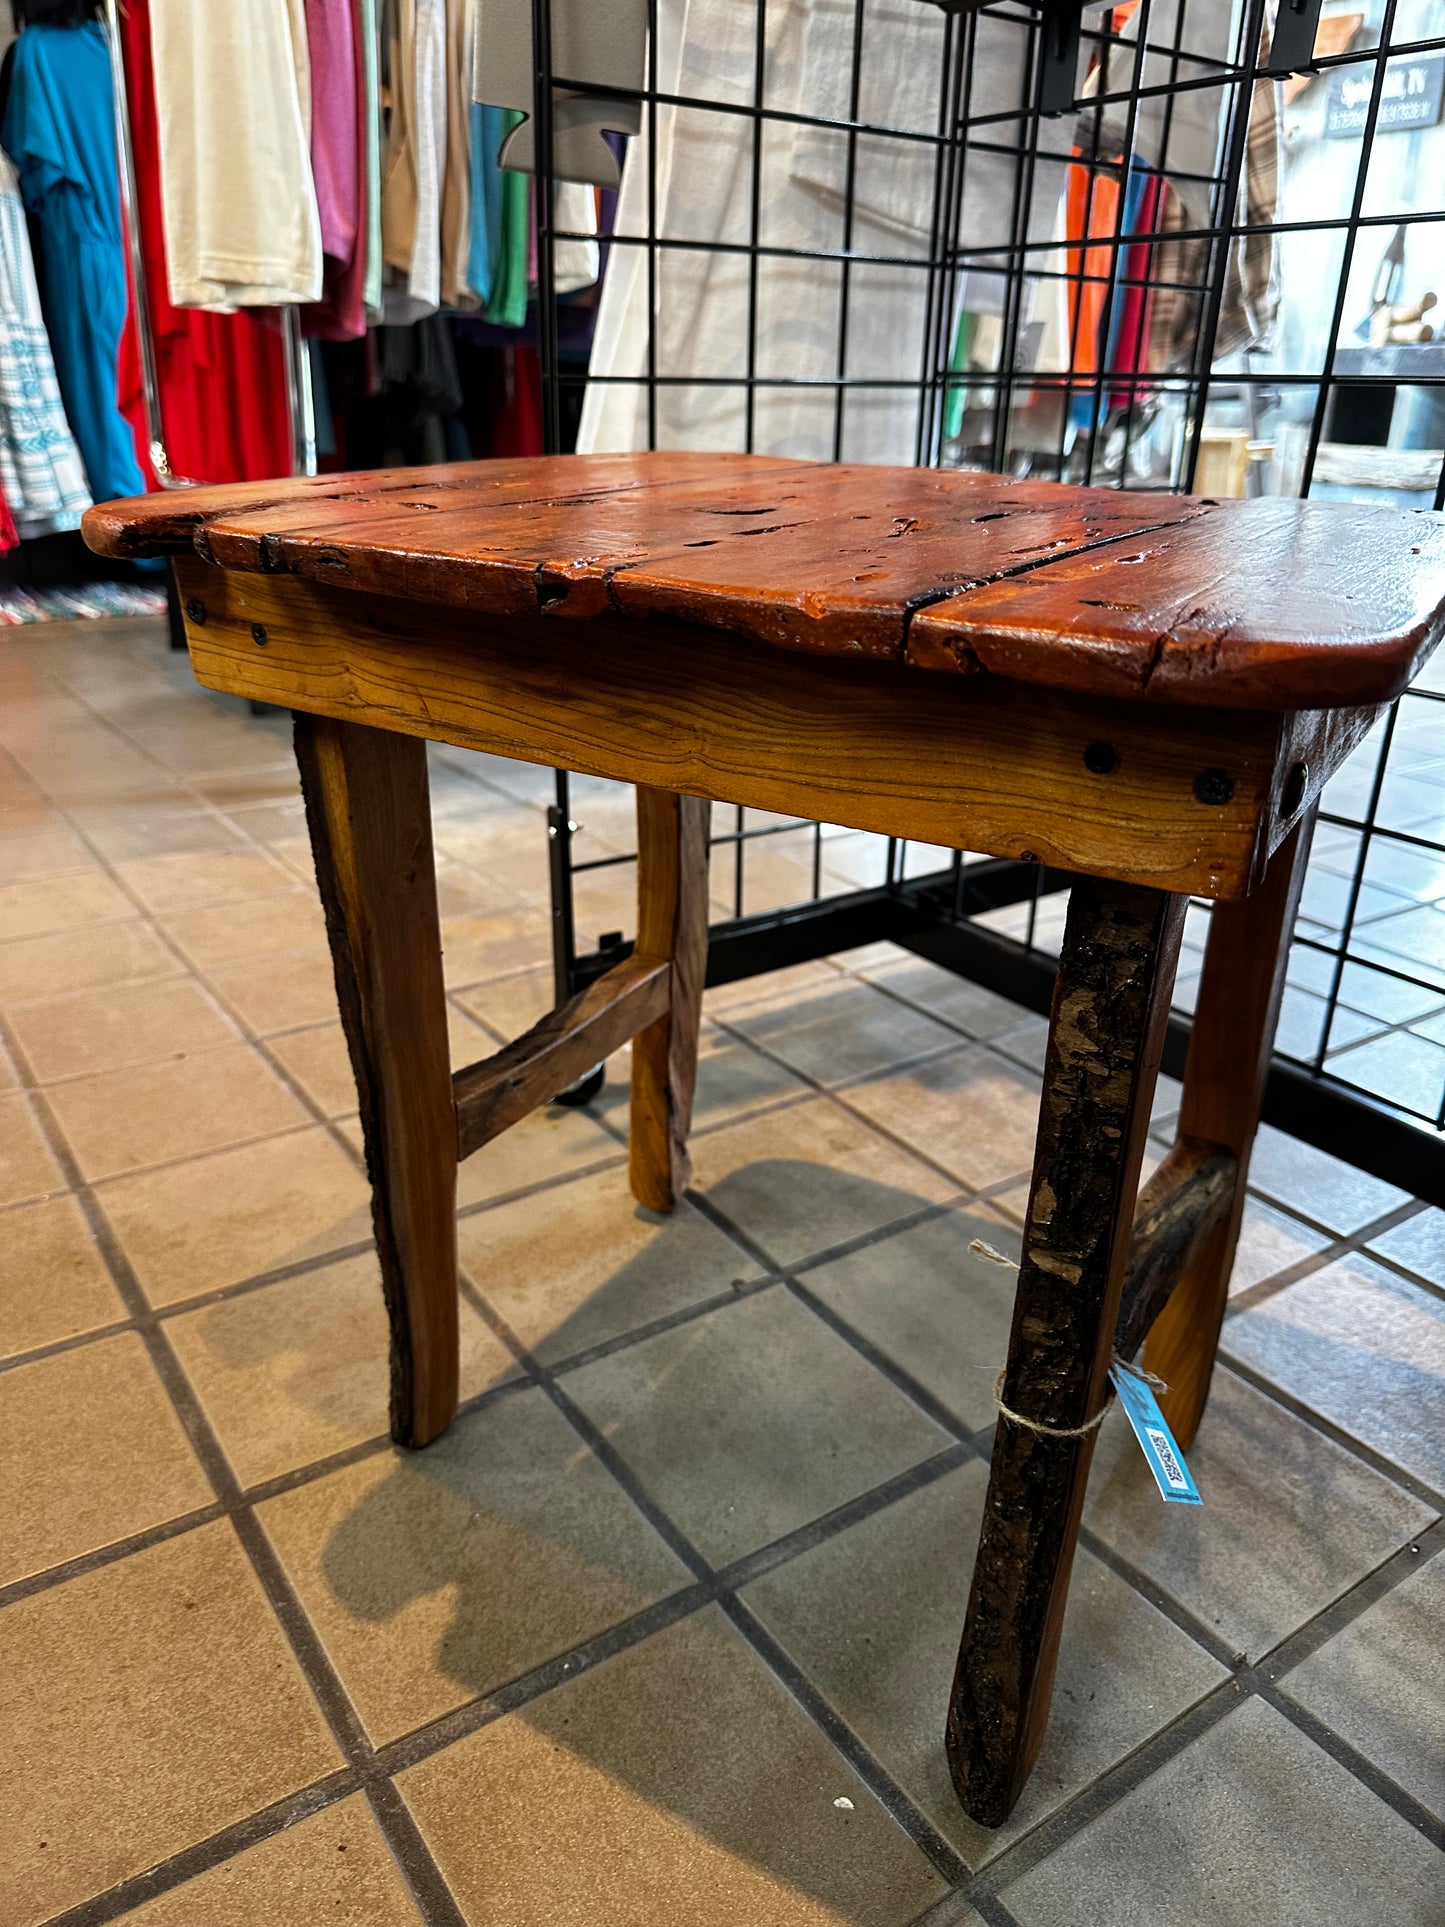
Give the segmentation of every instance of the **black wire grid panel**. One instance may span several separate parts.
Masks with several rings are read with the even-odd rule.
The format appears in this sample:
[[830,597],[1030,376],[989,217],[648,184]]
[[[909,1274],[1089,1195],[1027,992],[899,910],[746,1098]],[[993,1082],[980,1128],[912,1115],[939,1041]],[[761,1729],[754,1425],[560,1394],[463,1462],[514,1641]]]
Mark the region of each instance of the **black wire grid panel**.
[[[648,52],[636,88],[607,87],[634,115],[598,327],[591,367],[559,353],[553,264],[552,184],[539,180],[539,326],[548,445],[607,447],[721,447],[810,458],[912,461],[1139,489],[1309,496],[1440,510],[1445,499],[1445,257],[1445,0],[1153,0],[1081,10],[1067,0],[647,0]],[[1431,668],[1327,790],[1295,940],[1266,1116],[1445,1203],[1445,1057],[1445,669]],[[1067,877],[731,808],[714,811],[715,981],[888,936],[1038,1006],[1045,1002]],[[624,897],[600,896],[632,859],[616,839],[593,852],[573,821],[589,809],[561,774],[551,822],[558,995],[570,994],[626,947]],[[533,0],[538,157],[550,155],[556,103],[597,89],[566,67],[565,0]],[[1209,912],[1191,909],[1172,1060],[1182,1051]]]

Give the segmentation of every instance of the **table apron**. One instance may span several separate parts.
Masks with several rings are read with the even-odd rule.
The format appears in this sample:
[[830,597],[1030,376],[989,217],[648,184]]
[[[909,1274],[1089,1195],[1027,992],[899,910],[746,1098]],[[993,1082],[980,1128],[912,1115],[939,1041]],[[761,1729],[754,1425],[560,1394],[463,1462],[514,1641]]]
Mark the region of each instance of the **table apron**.
[[1375,711],[1232,712],[1108,700],[1040,689],[989,675],[943,679],[899,665],[786,652],[708,629],[617,619],[509,618],[357,593],[286,576],[226,570],[185,555],[175,562],[193,668],[202,685],[234,695],[530,762],[978,853],[1013,858],[1211,898],[1239,898],[1258,885],[1271,853],[1372,721]]

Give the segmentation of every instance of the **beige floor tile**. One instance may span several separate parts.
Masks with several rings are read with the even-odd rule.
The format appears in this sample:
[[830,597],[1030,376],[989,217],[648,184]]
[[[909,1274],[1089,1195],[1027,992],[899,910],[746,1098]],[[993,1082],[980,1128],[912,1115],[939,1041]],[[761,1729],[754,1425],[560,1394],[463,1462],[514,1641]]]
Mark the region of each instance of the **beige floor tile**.
[[466,988],[455,993],[455,1001],[502,1038],[509,1041],[527,1030],[555,1006],[554,983],[550,966],[538,964],[531,968]]
[[323,1921],[338,1927],[419,1927],[421,1919],[362,1796],[357,1794],[289,1827],[154,1900],[117,1917],[122,1927],[316,1927]]
[[1018,1025],[1020,1006],[969,980],[918,957],[896,953],[879,962],[854,966],[865,979],[913,1002],[979,1040],[986,1040]]
[[1279,1681],[1283,1692],[1319,1718],[1439,1818],[1445,1821],[1445,1699],[1430,1683],[1438,1680],[1439,1656],[1445,1649],[1445,1558],[1437,1553]]
[[[341,1021],[333,1017],[329,1023],[270,1038],[270,1049],[328,1118],[338,1118],[357,1110],[357,1089]],[[449,1005],[448,1014],[452,1065],[456,1069],[490,1055],[496,1047],[491,1037],[464,1013]]]
[[813,986],[827,985],[836,981],[840,973],[835,964],[817,959],[708,990],[704,995],[704,1012],[719,1015],[760,1001],[769,1000],[791,990],[804,991]]
[[1226,1671],[1097,1559],[1082,1551],[1075,1563],[1047,1738],[1023,1797],[1004,1827],[990,1831],[967,1818],[952,1787],[943,1745],[946,1714],[987,1488],[987,1467],[973,1462],[824,1543],[746,1587],[743,1597],[847,1723],[972,1867],[992,1859],[1228,1677]]
[[324,919],[315,893],[298,888],[260,900],[254,899],[175,912],[158,920],[184,953],[201,971],[293,951],[313,951],[325,945]]
[[[1440,1856],[1436,1848],[1266,1703],[1249,1700],[1113,1805],[1037,1867],[1004,1889],[1001,1898],[1024,1927],[1053,1927],[1091,1916],[1119,1927],[1295,1927],[1347,1920],[1401,1927],[1436,1927],[1440,1919]],[[1082,1897],[1107,1897],[1097,1906]]]
[[727,1291],[736,1280],[758,1276],[757,1265],[685,1201],[666,1218],[636,1204],[627,1187],[625,1172],[613,1168],[460,1220],[460,1261],[486,1297],[527,1346],[549,1361],[558,1361],[671,1312]]
[[637,921],[637,888],[635,870],[630,865],[593,873],[584,873],[574,884],[573,902],[578,948],[584,952],[600,946],[602,937],[616,934],[627,940],[635,940]]
[[[625,1149],[584,1110],[551,1105],[532,1114],[474,1154],[458,1168],[458,1205],[467,1207],[608,1160],[625,1159]],[[612,1181],[626,1193],[626,1171],[614,1170]],[[535,1209],[547,1209],[539,1197]]]
[[1086,1522],[1108,1544],[1226,1641],[1231,1651],[1256,1660],[1345,1592],[1430,1523],[1435,1512],[1225,1369],[1216,1369],[1205,1419],[1187,1456],[1205,1503],[1200,1508],[1164,1507],[1126,1422],[1114,1414],[1102,1426],[1090,1483]]
[[[709,1130],[767,1108],[811,1095],[811,1086],[752,1047],[705,1020],[701,1031],[694,1110],[694,1131]],[[605,1084],[590,1106],[623,1132],[627,1129],[630,1094],[630,1046],[626,1046],[608,1061]]]
[[993,1386],[1006,1357],[1017,1274],[969,1248],[978,1239],[1017,1259],[1019,1234],[994,1214],[976,1209],[950,1212],[801,1275],[803,1284],[887,1357],[907,1371],[971,1432],[993,1424]]
[[209,968],[203,975],[220,999],[260,1037],[305,1026],[336,1021],[338,1008],[333,963],[328,949],[323,946]]
[[1253,1150],[1249,1174],[1251,1186],[1285,1206],[1336,1231],[1346,1234],[1407,1202],[1410,1194],[1266,1125],[1260,1128]]
[[315,889],[317,885],[314,857],[309,839],[302,827],[302,834],[290,837],[273,836],[266,845],[270,854],[285,866],[295,879],[308,889]]
[[[387,1432],[388,1332],[376,1259],[357,1257],[169,1319],[165,1328],[243,1485],[250,1486]],[[464,1300],[461,1309],[461,1396],[468,1397],[517,1374],[509,1356]]]
[[964,1184],[980,1189],[1031,1167],[1038,1110],[1038,1080],[1027,1071],[979,1046],[970,1046],[886,1078],[849,1087],[846,1098],[855,1109],[945,1167]]
[[528,905],[526,900],[496,876],[475,869],[468,864],[454,861],[439,851],[436,860],[436,870],[439,913],[444,921],[459,919],[484,919],[496,915],[508,915]]
[[448,919],[442,926],[445,977],[449,986],[464,987],[498,976],[513,973],[546,957],[551,949],[550,919],[539,910],[526,907],[485,916]]
[[86,1176],[94,1180],[280,1132],[310,1120],[305,1111],[250,1045],[238,1044],[214,1048],[163,1063],[97,1074],[52,1087],[49,1096],[74,1155]]
[[225,811],[240,810],[252,805],[295,798],[299,789],[299,778],[294,758],[281,743],[274,745],[275,753],[268,755],[259,741],[257,760],[252,768],[237,767],[198,779],[194,787],[212,804]]
[[279,842],[291,843],[299,840],[308,842],[304,802],[298,790],[296,794],[259,803],[228,808],[227,814],[233,824],[249,838],[269,846]]
[[941,1880],[854,1773],[712,1606],[406,1772],[398,1782],[469,1921],[547,1927],[567,1922],[636,1927],[683,1920],[695,1927],[900,1927],[945,1891]]
[[633,1469],[637,1477],[711,1563],[724,1565],[801,1527],[946,1447],[951,1439],[858,1353],[780,1287],[734,1303],[588,1364],[565,1378],[568,1391]]
[[364,1175],[323,1128],[314,1127],[105,1183],[97,1195],[151,1303],[161,1307],[371,1238],[370,1193]]
[[0,1617],[6,1663],[0,1666],[0,1806],[8,1821],[0,1835],[0,1915],[10,1927],[34,1927],[338,1768],[343,1763],[229,1523],[221,1520],[13,1604]]
[[0,883],[8,884],[29,879],[55,877],[68,873],[89,871],[93,866],[93,858],[60,814],[46,812],[36,827],[23,829],[0,822]]
[[727,1021],[749,1041],[773,1053],[801,1074],[832,1087],[891,1066],[957,1045],[957,1034],[864,983],[841,979],[804,991],[789,990],[773,1002],[747,1005]]
[[1227,1323],[1221,1349],[1388,1460],[1440,1492],[1445,1486],[1445,1305],[1439,1296],[1362,1257],[1348,1256],[1312,1274]]
[[0,1356],[8,1356],[61,1340],[126,1316],[124,1307],[76,1202],[71,1197],[58,1197],[12,1209],[0,1221]]
[[690,1582],[691,1577],[539,1388],[501,1398],[466,1417],[424,1454],[388,1452],[287,1493],[261,1508],[262,1519],[374,1743],[382,1744],[530,1671]]
[[90,842],[113,862],[149,858],[166,853],[208,852],[242,848],[242,838],[221,815],[203,808],[198,798],[190,791],[179,791],[163,800],[152,799],[73,805],[67,813]]
[[25,1095],[17,1091],[0,1096],[0,1206],[44,1197],[64,1189],[65,1181]]
[[214,1496],[137,1334],[123,1333],[0,1374],[0,1487],[8,1494],[0,1524],[0,1586],[41,1571],[209,1503]]
[[1329,1238],[1252,1195],[1247,1201],[1229,1289],[1232,1296],[1269,1279],[1328,1248]]
[[332,1119],[356,1111],[358,1098],[345,1037],[339,1019],[322,1025],[269,1038],[269,1049],[325,1116]]
[[819,1099],[760,1115],[699,1137],[693,1145],[694,1183],[732,1221],[782,1263],[791,1263],[877,1228],[953,1194],[954,1186],[825,1100]]
[[[466,864],[477,873],[491,878],[526,901],[545,904],[549,895],[549,860],[547,826],[541,812],[524,807],[504,805],[479,815],[475,821],[466,816],[438,820],[435,831],[438,854]],[[574,845],[574,854],[583,857],[580,845]]]
[[179,976],[185,968],[156,933],[138,920],[107,925],[103,943],[78,943],[72,933],[58,933],[0,943],[0,1001],[10,1005],[128,981]]
[[238,1033],[196,982],[184,978],[111,987],[17,1008],[12,1017],[15,1032],[39,1083],[180,1057],[237,1040]]
[[295,889],[295,879],[291,871],[260,850],[236,849],[195,853],[170,853],[127,861],[116,865],[119,876],[151,912],[166,913],[202,905],[265,896]]
[[0,886],[0,932],[9,940],[72,930],[136,917],[135,905],[98,868],[73,874],[34,878]]

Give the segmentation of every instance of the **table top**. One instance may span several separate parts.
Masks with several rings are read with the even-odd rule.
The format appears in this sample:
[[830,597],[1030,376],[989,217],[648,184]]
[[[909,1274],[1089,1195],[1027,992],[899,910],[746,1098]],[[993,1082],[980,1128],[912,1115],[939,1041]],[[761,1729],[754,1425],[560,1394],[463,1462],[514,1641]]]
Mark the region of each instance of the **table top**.
[[193,549],[223,569],[292,573],[341,588],[508,616],[666,622],[673,649],[682,625],[702,625],[786,650],[905,663],[924,672],[992,675],[1092,695],[1198,707],[1279,710],[1381,704],[1403,690],[1445,632],[1445,514],[1272,498],[1244,501],[1086,488],[965,471],[813,464],[750,455],[667,453],[521,458],[199,488],[98,505],[83,521],[88,545],[109,556],[138,557]]

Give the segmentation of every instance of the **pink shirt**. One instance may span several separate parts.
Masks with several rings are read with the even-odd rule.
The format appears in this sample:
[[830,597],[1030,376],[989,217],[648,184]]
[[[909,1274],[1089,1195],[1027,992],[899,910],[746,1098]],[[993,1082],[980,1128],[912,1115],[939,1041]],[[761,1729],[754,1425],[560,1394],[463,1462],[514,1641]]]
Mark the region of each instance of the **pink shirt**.
[[342,264],[352,261],[359,239],[361,184],[358,170],[357,71],[358,49],[354,33],[353,0],[306,0],[311,90],[311,155],[324,255]]

